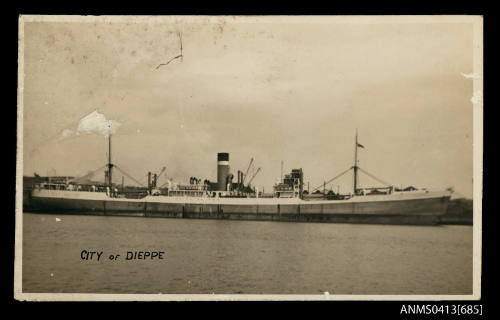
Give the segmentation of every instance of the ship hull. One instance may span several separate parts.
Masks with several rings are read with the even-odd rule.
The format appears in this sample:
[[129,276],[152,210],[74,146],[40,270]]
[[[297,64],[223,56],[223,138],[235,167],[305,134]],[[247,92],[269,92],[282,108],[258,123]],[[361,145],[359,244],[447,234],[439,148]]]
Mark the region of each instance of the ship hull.
[[258,199],[165,197],[148,197],[141,199],[109,198],[104,193],[62,191],[54,190],[40,190],[34,189],[30,196],[24,211],[33,212],[67,214],[134,216],[176,218],[283,221],[296,222],[362,223],[373,224],[409,224],[426,225],[439,223],[439,217],[446,212],[450,195],[444,192],[355,197],[349,200],[316,200],[306,201],[298,199]]

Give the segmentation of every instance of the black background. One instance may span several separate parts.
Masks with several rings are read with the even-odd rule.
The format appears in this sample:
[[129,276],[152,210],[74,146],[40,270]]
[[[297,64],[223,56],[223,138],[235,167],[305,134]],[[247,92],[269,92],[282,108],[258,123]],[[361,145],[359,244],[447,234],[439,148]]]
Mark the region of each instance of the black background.
[[[3,88],[8,88],[1,108],[4,119],[2,142],[4,146],[3,150],[11,152],[10,157],[3,156],[3,204],[3,238],[3,264],[7,267],[3,274],[3,301],[15,314],[11,317],[19,317],[26,312],[34,312],[33,316],[65,317],[109,317],[115,319],[123,317],[160,317],[164,319],[183,319],[189,315],[206,318],[228,317],[237,319],[243,317],[255,318],[268,317],[283,319],[294,317],[309,319],[317,318],[332,319],[354,318],[358,319],[387,318],[409,319],[478,318],[493,319],[498,313],[494,304],[492,270],[497,270],[493,258],[495,247],[492,234],[497,228],[498,206],[494,207],[490,199],[496,195],[492,184],[497,181],[493,163],[496,135],[493,122],[497,119],[496,111],[500,106],[492,102],[497,86],[496,59],[500,58],[493,52],[495,39],[493,28],[497,17],[492,9],[488,10],[478,1],[469,1],[465,7],[456,2],[440,6],[432,1],[428,4],[401,2],[395,5],[372,2],[368,5],[353,1],[349,3],[330,3],[331,7],[314,7],[312,2],[294,3],[290,2],[272,7],[259,7],[257,3],[233,2],[225,5],[213,3],[175,2],[148,3],[144,2],[118,2],[113,4],[82,2],[66,2],[55,5],[40,1],[35,7],[23,3],[13,3],[8,15],[2,10],[3,35],[2,52],[8,54],[8,58],[3,58],[2,77],[4,81]],[[261,302],[51,302],[20,302],[13,299],[15,207],[17,100],[18,14],[135,15],[159,15],[182,14],[211,15],[261,15],[265,14],[288,15],[348,15],[371,14],[387,15],[414,14],[467,14],[484,16],[484,135],[483,190],[482,291],[480,301],[376,301]],[[483,317],[430,315],[399,315],[403,304],[423,304],[440,305],[463,304],[483,304]]]

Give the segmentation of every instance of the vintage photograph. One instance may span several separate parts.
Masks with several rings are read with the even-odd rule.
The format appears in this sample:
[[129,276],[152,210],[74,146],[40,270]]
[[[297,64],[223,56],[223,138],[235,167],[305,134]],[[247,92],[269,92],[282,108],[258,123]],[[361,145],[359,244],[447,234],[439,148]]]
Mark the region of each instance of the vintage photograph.
[[18,137],[16,203],[15,299],[22,300],[416,300],[479,300],[481,284],[483,21],[481,16],[66,16],[24,15],[19,17]]

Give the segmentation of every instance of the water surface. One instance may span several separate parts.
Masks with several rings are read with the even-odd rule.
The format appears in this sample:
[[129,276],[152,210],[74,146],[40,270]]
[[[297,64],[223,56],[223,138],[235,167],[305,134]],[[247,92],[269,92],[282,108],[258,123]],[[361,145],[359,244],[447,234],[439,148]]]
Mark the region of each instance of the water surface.
[[[23,214],[23,292],[80,293],[165,293],[188,294],[201,293],[232,294],[237,293],[256,294],[320,294],[326,292],[333,294],[472,294],[472,226],[403,226],[379,225],[303,223],[149,218],[26,214]],[[163,250],[165,260],[125,260],[126,251]],[[100,261],[81,259],[81,250],[104,252]],[[120,259],[113,261],[108,259],[109,254],[121,254]]]

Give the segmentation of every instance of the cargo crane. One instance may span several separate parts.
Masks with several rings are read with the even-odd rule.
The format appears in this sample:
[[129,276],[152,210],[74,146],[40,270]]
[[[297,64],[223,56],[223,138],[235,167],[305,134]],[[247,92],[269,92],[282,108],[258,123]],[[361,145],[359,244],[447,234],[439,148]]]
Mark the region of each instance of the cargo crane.
[[250,179],[250,181],[248,183],[248,187],[250,187],[251,182],[252,182],[256,175],[260,172],[261,168],[259,167],[255,172]]
[[151,172],[148,172],[148,189],[150,194],[159,194],[160,192],[157,188],[157,184],[158,180],[165,171],[166,169],[165,165],[160,172],[159,174],[154,174],[153,177],[152,181],[151,179]]
[[251,166],[252,166],[254,159],[255,158],[251,158],[248,166],[246,171],[243,175],[241,183],[243,187],[244,183],[244,182],[247,176]]
[[154,186],[156,187],[157,186],[157,182],[163,173],[164,173],[166,169],[165,165],[157,176],[155,180]]

